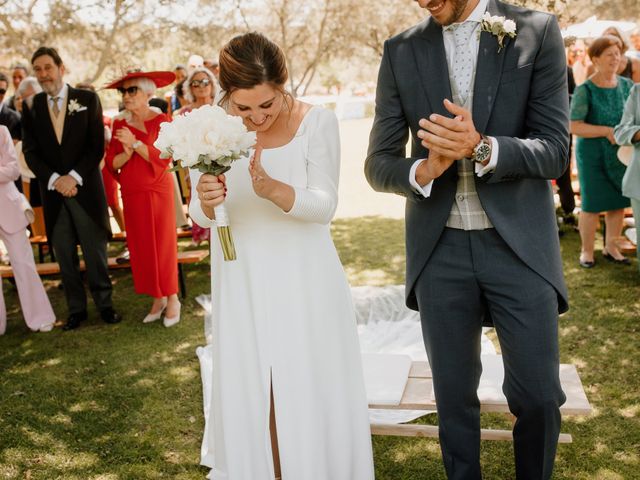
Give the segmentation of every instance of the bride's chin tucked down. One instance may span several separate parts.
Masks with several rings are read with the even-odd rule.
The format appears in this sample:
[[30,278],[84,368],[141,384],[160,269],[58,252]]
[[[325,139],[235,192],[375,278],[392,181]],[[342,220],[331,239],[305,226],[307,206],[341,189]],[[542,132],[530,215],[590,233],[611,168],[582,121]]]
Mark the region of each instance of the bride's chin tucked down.
[[271,115],[263,117],[262,119],[254,119],[251,117],[246,117],[243,119],[244,123],[248,130],[252,131],[261,132],[266,131],[270,127],[273,122]]

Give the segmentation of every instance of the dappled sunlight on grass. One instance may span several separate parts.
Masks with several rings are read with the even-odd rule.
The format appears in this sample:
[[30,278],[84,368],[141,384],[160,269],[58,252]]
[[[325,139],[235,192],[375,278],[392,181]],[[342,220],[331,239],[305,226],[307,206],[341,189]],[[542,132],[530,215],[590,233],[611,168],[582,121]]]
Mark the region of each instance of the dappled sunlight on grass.
[[594,476],[594,480],[628,480],[623,476],[615,472],[608,469],[599,469]]
[[174,367],[169,370],[168,373],[180,381],[183,382],[195,381],[199,376],[199,372],[195,371],[189,366],[182,366],[180,367]]
[[52,359],[47,360],[41,365],[44,367],[49,367],[58,365],[62,363],[62,359],[60,358],[54,358]]
[[69,407],[69,411],[73,413],[86,412],[90,411],[91,412],[103,412],[107,409],[103,406],[101,406],[95,401],[87,401],[83,402],[79,402],[74,404]]
[[87,452],[72,452],[67,449],[65,445],[58,443],[54,445],[42,445],[42,447],[46,447],[46,451],[39,451],[37,447],[28,450],[20,448],[8,449],[4,451],[4,457],[6,461],[15,464],[29,465],[33,468],[37,467],[50,467],[54,469],[70,470],[91,468],[98,463],[98,459],[96,455],[85,453]]
[[[631,418],[640,416],[640,404],[634,404],[627,407],[623,408],[618,411],[620,415],[626,418]],[[637,391],[636,393],[633,395],[637,395]]]
[[35,370],[40,368],[40,366],[34,363],[31,364],[23,365],[16,367],[10,369],[6,371],[7,374],[14,375],[26,375],[30,374]]
[[18,478],[19,474],[19,470],[16,466],[10,465],[4,465],[0,463],[0,479],[14,479]]
[[[149,297],[134,295],[130,272],[114,271],[115,307],[124,314],[124,321],[115,327],[103,324],[91,304],[88,321],[74,332],[29,333],[21,317],[15,289],[4,289],[9,315],[7,333],[0,338],[0,479],[73,480],[203,479],[208,470],[198,465],[203,427],[200,372],[194,348],[204,344],[201,309],[194,298],[210,289],[209,263],[185,266],[190,297],[183,302],[183,321],[170,330],[160,324],[144,325],[140,322],[150,307]],[[576,364],[594,413],[587,417],[566,417],[561,430],[572,435],[575,443],[559,446],[554,480],[629,480],[640,477],[640,405],[638,401],[640,352],[637,341],[640,328],[640,284],[635,259],[631,268],[605,263],[598,252],[596,268],[587,271],[576,266],[580,244],[576,233],[569,232],[561,239],[571,307],[559,320],[561,362]],[[354,285],[404,284],[404,221],[377,217],[336,220],[331,231],[350,282]],[[445,479],[438,440],[376,436],[373,440],[377,480],[441,480]],[[483,442],[481,459],[485,478],[500,480],[514,478],[513,447],[510,442]],[[58,281],[44,281],[59,319],[67,315],[63,291],[56,288]],[[509,419],[502,415],[482,414],[483,428],[509,428]],[[437,425],[437,416],[429,415],[414,423]],[[488,333],[496,345],[495,332]]]
[[174,352],[178,353],[186,351],[191,350],[195,351],[195,347],[192,343],[188,342],[183,342],[185,343],[181,343],[175,347]]
[[135,382],[135,386],[145,388],[150,388],[154,387],[157,383],[153,380],[148,378],[142,378]]
[[70,426],[73,422],[71,417],[62,413],[58,413],[53,416],[49,417],[47,417],[48,421],[52,423]]

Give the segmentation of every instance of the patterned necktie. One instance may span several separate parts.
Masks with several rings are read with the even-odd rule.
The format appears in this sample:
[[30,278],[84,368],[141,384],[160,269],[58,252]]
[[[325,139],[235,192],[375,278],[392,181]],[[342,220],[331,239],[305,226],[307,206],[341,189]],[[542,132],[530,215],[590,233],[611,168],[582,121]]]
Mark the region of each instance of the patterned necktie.
[[473,53],[469,47],[469,38],[478,23],[469,21],[463,23],[454,25],[452,29],[455,41],[455,50],[453,64],[453,75],[461,102],[464,104],[468,97],[473,75]]
[[58,104],[59,97],[55,96],[57,97],[52,97],[53,104],[52,105],[52,110],[54,114],[55,117],[57,118],[60,112],[60,110]]

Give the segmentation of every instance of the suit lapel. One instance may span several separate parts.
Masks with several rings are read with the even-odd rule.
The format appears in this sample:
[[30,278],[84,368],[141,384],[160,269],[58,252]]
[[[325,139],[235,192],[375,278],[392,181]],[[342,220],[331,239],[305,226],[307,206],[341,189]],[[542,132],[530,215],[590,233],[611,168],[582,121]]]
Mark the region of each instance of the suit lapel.
[[431,18],[427,20],[423,30],[412,38],[412,47],[417,68],[422,86],[430,107],[430,111],[443,115],[451,116],[443,106],[443,100],[452,98],[451,88],[442,32],[442,27]]
[[58,145],[57,139],[53,123],[52,123],[48,107],[48,96],[44,93],[41,95],[34,98],[34,107],[36,120],[46,131],[52,145]]
[[[498,39],[490,33],[482,31],[480,36],[479,49],[478,54],[474,89],[473,106],[473,118],[476,129],[480,132],[484,132],[492,111],[501,77],[504,61],[511,38],[507,37],[504,40],[504,46],[498,54]],[[492,15],[503,15],[499,5],[496,0],[489,0],[487,11]]]
[[65,144],[65,141],[70,133],[69,122],[70,124],[70,118],[69,111],[68,107],[71,100],[76,98],[76,90],[69,86],[68,87],[68,92],[65,111],[65,116],[62,136],[61,145]]

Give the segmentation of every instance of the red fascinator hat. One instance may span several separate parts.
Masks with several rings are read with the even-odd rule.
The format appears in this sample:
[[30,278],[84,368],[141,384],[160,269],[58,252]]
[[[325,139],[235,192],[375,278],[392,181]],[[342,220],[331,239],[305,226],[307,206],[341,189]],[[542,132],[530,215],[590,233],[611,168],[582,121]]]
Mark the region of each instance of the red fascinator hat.
[[170,71],[156,71],[146,72],[139,70],[133,70],[135,71],[130,71],[120,78],[104,86],[105,89],[116,89],[122,86],[125,81],[140,78],[147,78],[154,82],[157,88],[160,88],[168,85],[174,82],[176,78],[175,73]]

